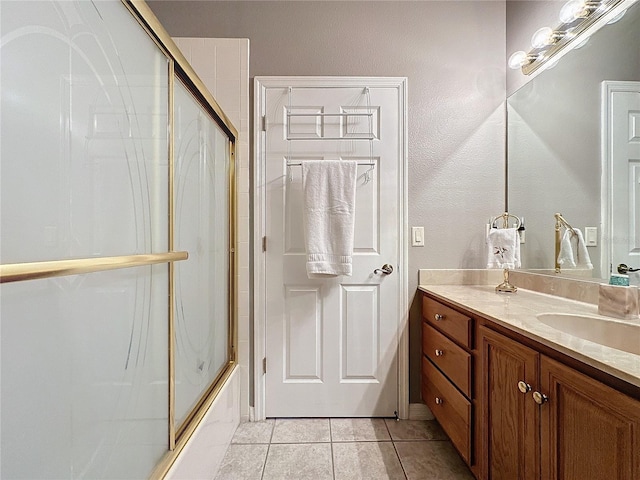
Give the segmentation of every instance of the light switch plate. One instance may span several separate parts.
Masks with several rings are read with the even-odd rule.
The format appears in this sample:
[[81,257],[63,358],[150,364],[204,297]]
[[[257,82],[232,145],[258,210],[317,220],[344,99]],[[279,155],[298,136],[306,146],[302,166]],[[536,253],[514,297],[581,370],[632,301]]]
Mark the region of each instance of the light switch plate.
[[598,228],[596,227],[585,227],[585,242],[586,246],[597,246],[598,244],[597,238],[598,234]]
[[424,245],[424,227],[412,227],[412,246],[418,246],[423,247]]

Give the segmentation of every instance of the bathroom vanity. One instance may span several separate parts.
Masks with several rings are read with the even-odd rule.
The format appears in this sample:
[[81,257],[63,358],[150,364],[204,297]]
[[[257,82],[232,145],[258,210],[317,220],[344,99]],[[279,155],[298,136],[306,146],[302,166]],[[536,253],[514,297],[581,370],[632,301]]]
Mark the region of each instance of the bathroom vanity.
[[566,327],[551,322],[575,318],[596,322],[608,320],[597,315],[597,306],[522,289],[512,295],[495,293],[493,286],[461,285],[422,285],[422,397],[478,479],[598,479],[637,480],[640,476],[640,350],[640,334],[640,322],[613,321],[613,327],[628,328],[623,337],[625,351],[580,338],[577,331],[569,334]]

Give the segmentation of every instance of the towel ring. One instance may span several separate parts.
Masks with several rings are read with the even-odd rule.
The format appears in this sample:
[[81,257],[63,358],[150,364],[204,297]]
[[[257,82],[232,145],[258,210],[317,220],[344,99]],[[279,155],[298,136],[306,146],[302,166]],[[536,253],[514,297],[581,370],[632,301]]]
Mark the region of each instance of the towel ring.
[[502,228],[509,228],[508,221],[510,217],[517,221],[515,228],[518,229],[520,228],[522,223],[519,217],[515,215],[506,212],[492,219],[490,225],[491,223],[492,228],[498,228],[495,223],[501,218],[503,222]]
[[[513,293],[517,292],[517,287],[509,282],[509,269],[504,267],[503,272],[504,279],[503,282],[495,287],[495,292],[506,293]],[[497,228],[496,223],[500,218],[503,221],[502,228],[509,228],[508,222],[510,217],[516,220],[515,228],[518,229],[521,227],[522,223],[519,217],[516,216],[507,212],[506,212],[492,219],[490,224],[492,228]]]

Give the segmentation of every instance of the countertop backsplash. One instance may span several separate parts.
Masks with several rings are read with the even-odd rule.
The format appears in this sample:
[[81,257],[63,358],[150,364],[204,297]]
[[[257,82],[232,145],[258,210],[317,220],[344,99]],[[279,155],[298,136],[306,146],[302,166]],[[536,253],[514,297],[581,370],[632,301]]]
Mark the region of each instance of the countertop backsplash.
[[[520,288],[597,305],[599,296],[599,282],[577,278],[560,277],[553,275],[533,273],[520,270],[509,270],[509,282]],[[499,285],[503,280],[503,270],[499,269],[420,269],[418,285]],[[514,295],[508,293],[500,295]]]

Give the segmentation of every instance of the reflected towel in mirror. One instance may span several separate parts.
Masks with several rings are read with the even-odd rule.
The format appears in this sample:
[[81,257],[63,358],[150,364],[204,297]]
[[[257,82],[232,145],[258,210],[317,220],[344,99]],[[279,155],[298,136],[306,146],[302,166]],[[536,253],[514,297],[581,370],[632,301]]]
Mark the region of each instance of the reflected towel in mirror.
[[581,230],[576,228],[572,229],[566,228],[560,243],[560,247],[557,260],[557,263],[562,266],[574,268],[593,269],[593,268]]
[[520,254],[520,247],[519,236],[516,228],[491,228],[487,236],[488,253],[487,268],[504,268],[513,269],[521,267]]

